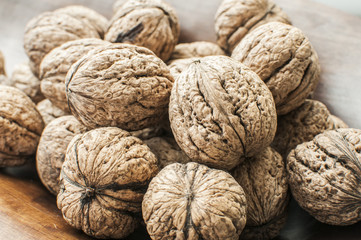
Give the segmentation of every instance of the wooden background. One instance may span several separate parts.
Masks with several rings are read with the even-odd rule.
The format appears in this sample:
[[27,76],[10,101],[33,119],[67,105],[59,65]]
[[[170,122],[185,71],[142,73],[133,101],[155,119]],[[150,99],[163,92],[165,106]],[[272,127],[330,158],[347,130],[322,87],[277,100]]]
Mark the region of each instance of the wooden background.
[[[302,29],[309,38],[319,55],[322,69],[321,81],[313,97],[324,102],[329,108],[332,113],[342,118],[350,127],[361,128],[361,19],[308,0],[275,0],[289,15],[294,25]],[[55,197],[50,195],[39,183],[33,164],[24,167],[4,169],[0,170],[0,239],[91,239],[84,234],[66,225],[56,207]],[[43,12],[72,4],[81,4],[92,8],[107,17],[111,18],[113,0],[31,0],[0,0],[0,50],[5,54],[7,72],[10,76],[14,65],[27,60],[22,45],[25,24],[33,17]],[[177,10],[181,24],[181,41],[186,42],[198,40],[206,40],[215,41],[214,26],[214,15],[221,0],[168,0]],[[286,240],[337,239],[361,239],[361,223],[346,227],[334,227],[319,223],[297,206],[296,202],[291,202],[290,215],[288,222],[278,239]],[[144,229],[140,229],[127,239],[147,239]]]

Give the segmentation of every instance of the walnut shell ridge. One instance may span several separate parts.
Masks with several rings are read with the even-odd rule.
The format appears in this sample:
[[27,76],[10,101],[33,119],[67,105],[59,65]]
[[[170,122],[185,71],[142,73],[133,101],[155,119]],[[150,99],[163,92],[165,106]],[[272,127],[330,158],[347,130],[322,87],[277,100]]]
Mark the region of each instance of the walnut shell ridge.
[[327,224],[344,226],[353,224],[361,220],[361,166],[360,162],[361,158],[361,130],[349,128],[343,128],[335,130],[329,130],[316,136],[313,140],[299,145],[289,153],[287,160],[287,168],[289,176],[289,184],[293,196],[300,206],[319,221]]
[[37,104],[36,107],[42,118],[44,122],[45,126],[47,125],[53,120],[59,117],[67,115],[71,115],[70,114],[69,112],[65,112],[53,105],[48,99],[44,99]]
[[68,73],[66,83],[66,90],[69,107],[73,115],[86,126],[89,128],[93,128],[101,126],[115,126],[127,130],[137,130],[156,125],[167,112],[170,94],[173,82],[174,81],[165,63],[146,48],[128,44],[113,44],[101,47],[85,56],[72,66]]
[[220,48],[220,46],[214,43],[205,41],[195,41],[197,42],[185,43],[181,43],[176,45],[169,60],[182,59],[187,58],[198,57],[202,57],[214,55],[226,55],[224,51]]
[[168,67],[170,72],[175,80],[178,78],[181,73],[189,67],[189,65],[195,61],[199,60],[201,58],[195,57],[191,58],[187,58],[179,59],[172,60],[168,62]]
[[240,234],[246,223],[246,199],[243,190],[230,174],[223,171],[209,168],[206,166],[192,162],[187,164],[174,163],[161,170],[157,176],[153,178],[145,195],[143,200],[142,207],[143,218],[147,226],[147,230],[150,236],[153,240],[162,239],[205,239],[214,240],[223,239],[227,240],[234,239],[238,239]]
[[257,75],[247,67],[236,61],[226,56],[208,56],[195,61],[177,78],[173,87],[169,107],[169,115],[172,131],[177,142],[184,152],[194,161],[216,168],[230,170],[243,161],[245,157],[251,157],[270,144],[274,137],[277,126],[277,117],[274,102],[271,94],[267,87]]
[[123,238],[132,233],[137,226],[141,218],[141,205],[144,194],[150,181],[158,172],[156,157],[140,139],[133,137],[127,132],[115,127],[93,129],[81,135],[76,135],[69,144],[67,150],[61,173],[61,188],[57,198],[57,204],[67,223],[78,229],[82,229],[86,234],[98,238]]

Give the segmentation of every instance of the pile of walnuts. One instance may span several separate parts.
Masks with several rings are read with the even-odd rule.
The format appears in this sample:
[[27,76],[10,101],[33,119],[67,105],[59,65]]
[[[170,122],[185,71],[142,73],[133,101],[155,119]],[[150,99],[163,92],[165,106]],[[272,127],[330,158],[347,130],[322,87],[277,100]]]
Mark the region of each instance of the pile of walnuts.
[[35,158],[37,170],[41,181],[52,194],[57,195],[57,205],[67,223],[91,236],[98,238],[125,238],[137,228],[145,225],[151,239],[271,239],[277,236],[286,222],[289,199],[292,195],[300,206],[321,222],[336,225],[349,225],[361,220],[361,130],[348,128],[342,120],[331,114],[323,103],[308,98],[316,88],[320,77],[320,66],[316,51],[301,30],[293,26],[285,12],[270,0],[223,0],[215,16],[216,43],[207,42],[179,43],[180,27],[176,11],[162,0],[119,0],[114,5],[114,14],[110,21],[96,12],[83,6],[70,6],[41,14],[30,21],[25,28],[24,47],[30,61],[19,65],[10,78],[6,76],[3,57],[0,52],[0,167],[19,166]]

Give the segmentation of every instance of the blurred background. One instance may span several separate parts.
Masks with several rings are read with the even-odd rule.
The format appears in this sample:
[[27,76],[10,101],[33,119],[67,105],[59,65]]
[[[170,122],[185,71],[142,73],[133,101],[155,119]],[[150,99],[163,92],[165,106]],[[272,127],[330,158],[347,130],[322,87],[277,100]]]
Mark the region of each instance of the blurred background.
[[315,0],[313,1],[319,2],[332,7],[337,8],[341,10],[361,17],[361,1],[359,0]]

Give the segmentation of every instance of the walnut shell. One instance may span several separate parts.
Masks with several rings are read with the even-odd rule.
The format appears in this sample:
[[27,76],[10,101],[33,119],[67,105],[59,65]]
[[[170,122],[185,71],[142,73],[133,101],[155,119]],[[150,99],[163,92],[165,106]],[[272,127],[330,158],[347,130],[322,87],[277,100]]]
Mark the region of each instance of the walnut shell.
[[76,134],[80,134],[85,132],[86,130],[85,126],[84,126],[72,116],[64,116],[53,120],[45,127],[40,138],[37,150],[36,157],[36,165],[38,174],[42,183],[52,194],[57,195],[60,188],[60,184],[59,179],[61,168],[65,158],[65,154],[69,143]]
[[189,58],[196,57],[202,57],[214,55],[225,55],[225,52],[216,44],[211,42],[203,41],[195,41],[197,42],[185,43],[181,43],[176,45],[174,49],[170,58],[170,60]]
[[118,43],[130,43],[148,48],[164,61],[167,61],[171,55],[174,48],[178,41],[180,30],[179,21],[174,9],[169,5],[161,0],[129,0],[122,5],[110,21],[110,24],[107,32],[105,35],[105,40]]
[[244,0],[223,0],[217,10],[215,18],[215,29],[217,36],[217,43],[227,52],[231,53],[237,44],[242,40],[245,35],[261,25],[271,22],[280,22],[288,24],[291,24],[290,20],[286,13],[284,13],[280,7],[276,5],[273,1],[265,0],[250,1]]
[[65,80],[67,73],[72,65],[73,64],[88,53],[90,51],[98,47],[106,44],[110,44],[109,42],[94,38],[89,38],[85,39],[80,39],[72,41],[69,41],[54,49],[44,57],[40,67],[41,90],[47,99],[48,98],[52,103],[52,104],[64,111],[69,112],[65,89]]
[[99,35],[95,29],[87,23],[71,16],[69,14],[53,12],[45,12],[34,18],[26,25],[24,39],[24,49],[31,62],[31,68],[35,76],[39,76],[39,67],[41,62],[45,55],[55,48],[68,41],[84,38],[99,38]]
[[276,135],[272,143],[272,147],[274,148],[285,158],[287,157],[288,153],[298,145],[304,142],[311,141],[315,136],[324,131],[348,126],[343,121],[330,114],[330,112],[324,104],[316,100],[307,99],[300,107],[294,110],[289,113],[278,118],[278,125]]
[[316,136],[312,141],[301,144],[291,151],[287,159],[287,168],[289,176],[289,184],[294,198],[302,208],[318,220],[324,223],[335,225],[349,225],[357,222],[361,220],[361,206],[360,202],[361,196],[361,130],[345,128],[334,130],[329,130]]
[[138,138],[142,140],[146,140],[159,136],[163,134],[164,130],[161,126],[157,126],[153,127],[145,128],[143,129],[134,131],[130,131],[130,134],[133,136]]
[[280,115],[286,114],[300,106],[305,100],[309,94],[313,92],[317,85],[320,77],[320,67],[317,54],[307,38],[302,31],[295,27],[285,24],[277,22],[274,22],[262,25],[247,35],[237,46],[232,53],[232,58],[238,60],[255,71],[266,84],[271,91],[275,101],[277,112]]
[[66,90],[70,109],[74,116],[78,118],[85,126],[92,128],[103,126],[116,126],[128,130],[137,130],[156,125],[162,119],[162,115],[166,115],[173,79],[165,63],[157,57],[148,49],[128,44],[112,44],[97,49],[75,63],[69,71],[67,76],[66,85]]
[[117,11],[121,8],[124,3],[128,1],[126,0],[118,0],[114,2],[112,6],[113,14],[114,15],[115,15]]
[[184,152],[194,161],[208,165],[212,167],[229,170],[233,168],[247,157],[253,156],[272,142],[277,128],[277,117],[274,102],[270,91],[257,75],[247,67],[236,61],[226,56],[208,56],[193,62],[177,79],[173,87],[169,107],[169,116],[173,133],[177,142]]
[[69,115],[69,112],[66,112],[58,108],[51,103],[50,100],[46,99],[44,99],[37,104],[36,107],[40,114],[44,122],[45,126],[47,125],[53,120],[57,118],[62,116]]
[[62,185],[57,200],[58,207],[62,212],[64,219],[72,226],[78,229],[82,229],[86,234],[99,238],[122,238],[134,231],[141,217],[141,203],[149,182],[158,172],[156,157],[140,139],[133,137],[127,132],[115,127],[94,129],[81,135],[76,135],[68,145],[67,151],[60,178]]
[[4,57],[1,51],[0,52],[0,75],[4,75],[6,76],[5,66],[5,62]]
[[193,57],[195,58],[192,58],[176,59],[168,62],[169,65],[168,66],[170,72],[174,79],[177,79],[182,72],[188,68],[190,64],[194,62],[199,60],[201,58]]
[[37,110],[35,105],[29,97],[23,92],[17,88],[6,86],[0,86],[0,163],[0,167],[16,166],[24,164],[35,154],[39,139],[44,126],[41,116]]
[[12,81],[5,75],[0,75],[0,85],[8,86],[12,86]]
[[272,239],[278,235],[286,222],[287,214],[287,207],[289,198],[287,173],[285,164],[280,154],[270,147],[269,147],[253,158],[248,159],[234,169],[232,175],[241,186],[245,193],[247,201],[247,223],[245,228],[241,235],[241,239]]
[[223,239],[238,239],[240,234],[246,223],[246,199],[243,190],[230,174],[220,170],[212,169],[196,163],[190,163],[186,164],[174,163],[161,170],[157,176],[153,178],[145,195],[142,205],[143,218],[147,226],[147,230],[150,236],[153,240],[160,239],[187,239],[191,240],[200,239],[214,240]]

